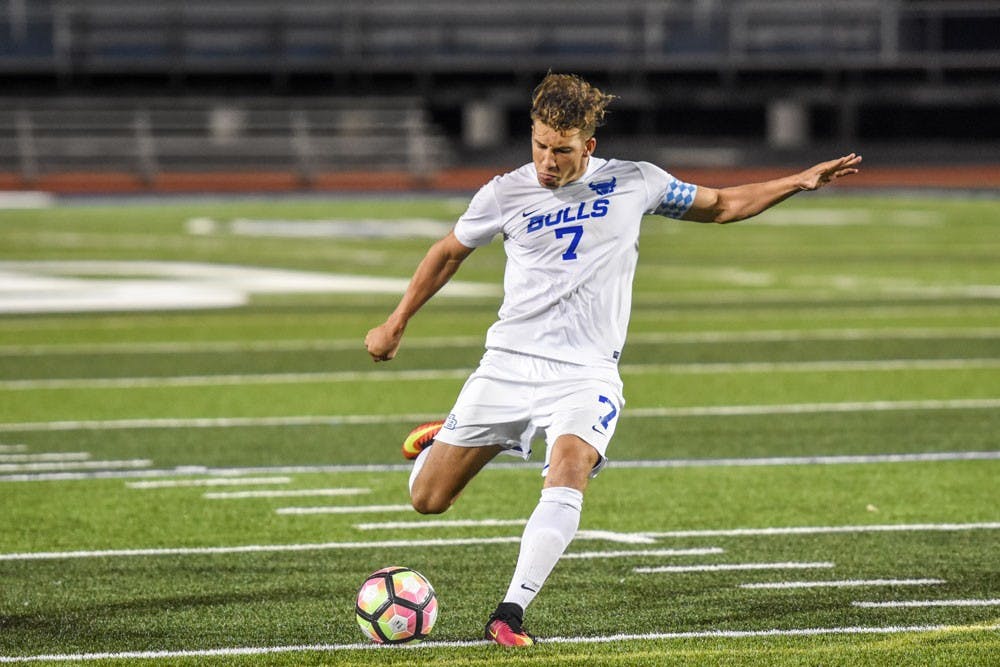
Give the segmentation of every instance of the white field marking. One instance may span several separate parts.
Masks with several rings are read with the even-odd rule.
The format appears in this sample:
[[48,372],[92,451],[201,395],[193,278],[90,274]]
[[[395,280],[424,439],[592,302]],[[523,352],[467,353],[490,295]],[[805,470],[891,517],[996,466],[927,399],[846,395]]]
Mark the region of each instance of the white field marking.
[[[609,461],[609,465],[619,469],[708,467],[730,467],[864,464],[989,460],[1000,460],[1000,451],[981,452],[937,452],[927,453],[792,457],[729,458],[725,459],[669,459],[663,460]],[[237,468],[212,468],[185,466],[170,470],[160,469],[120,471],[72,472],[0,475],[0,482],[64,481],[90,479],[141,478],[199,474],[234,477],[251,474],[315,474],[409,472],[412,468],[412,463],[392,464],[355,464]],[[489,465],[492,470],[538,469],[538,463],[530,462],[494,462]],[[203,485],[202,481],[196,484],[167,482],[166,485]],[[216,482],[212,483],[237,485],[245,483],[235,480],[231,482]],[[160,482],[132,482],[144,486],[156,485]]]
[[[363,350],[363,343],[358,339],[285,339],[270,341],[207,341],[59,344],[17,345],[0,345],[0,356],[37,356],[95,354],[173,354],[219,352],[278,352]],[[482,347],[485,338],[481,336],[424,337],[407,339],[407,348],[422,349],[448,347]]]
[[[79,420],[0,423],[0,432],[18,432],[176,428],[240,428],[245,427],[417,423],[441,418],[441,413],[401,413],[397,414],[281,416],[263,417],[177,418],[144,418],[113,420]],[[977,399],[946,399],[785,404],[765,405],[738,405],[632,408],[627,411],[630,417],[655,417],[748,416],[759,415],[937,410],[1000,409],[1000,398],[981,398]]]
[[[391,382],[465,379],[474,368],[418,369],[398,371],[357,371],[163,376],[100,378],[59,378],[14,380],[0,381],[0,390],[13,391],[48,389],[102,389],[207,386],[260,385],[386,381]],[[1000,358],[968,358],[964,359],[897,359],[838,361],[709,363],[659,364],[626,364],[619,367],[622,373],[628,375],[663,373],[670,374],[707,374],[819,372],[906,371],[983,369],[1000,368]]]
[[805,210],[773,209],[760,215],[755,224],[770,226],[834,226],[869,225],[877,222],[880,226],[886,224],[904,226],[941,226],[947,218],[937,211],[914,209],[891,211],[877,214],[867,209],[835,209],[819,208]]
[[809,569],[832,568],[836,566],[831,562],[776,562],[774,563],[742,563],[699,565],[641,567],[632,568],[634,572],[642,574],[675,573],[734,571],[789,569]]
[[289,507],[275,509],[275,513],[281,515],[304,515],[337,514],[373,513],[388,512],[413,512],[412,506],[408,504],[397,504],[395,505],[344,506]]
[[[171,488],[217,486],[241,486],[245,485],[288,484],[292,482],[291,477],[242,477],[228,475],[224,477],[201,479],[169,480],[152,480],[126,483],[127,487],[134,489],[152,489]],[[162,470],[158,474],[163,475]]]
[[982,327],[957,329],[941,328],[849,328],[845,329],[718,331],[684,332],[640,332],[629,334],[628,342],[651,344],[686,343],[772,342],[837,341],[895,340],[977,339],[990,339],[1000,337],[1000,328]]
[[464,379],[475,369],[469,368],[454,369],[418,369],[399,371],[354,371],[253,374],[229,374],[186,376],[162,376],[107,378],[82,378],[19,380],[0,381],[0,390],[77,389],[181,387],[198,386],[226,386],[254,384],[259,385],[354,382],[399,381],[418,381]]
[[723,549],[716,547],[708,547],[704,548],[678,549],[661,549],[618,551],[601,551],[564,553],[560,559],[604,559],[634,557],[663,557],[709,555],[725,553]]
[[41,209],[53,207],[56,198],[49,192],[35,191],[5,191],[0,194],[0,209]]
[[351,488],[338,488],[304,489],[292,490],[270,490],[227,492],[207,492],[202,495],[204,499],[246,499],[269,498],[307,497],[326,496],[350,496],[368,494],[372,492],[370,488]]
[[305,238],[352,238],[356,239],[403,238],[418,238],[439,239],[450,231],[452,224],[443,221],[425,218],[404,218],[392,220],[365,219],[349,220],[338,219],[318,220],[254,219],[237,218],[221,224],[205,217],[187,221],[188,230],[211,227],[211,233],[217,233],[220,225],[231,234],[256,237]]
[[640,533],[625,533],[613,531],[589,529],[591,530],[578,530],[574,539],[591,539],[608,541],[627,544],[654,544],[656,540]]
[[522,526],[527,523],[527,519],[484,519],[478,520],[464,519],[448,520],[405,521],[387,522],[375,522],[354,524],[354,528],[360,530],[399,530],[433,528],[468,527],[491,527]]
[[[466,538],[436,538],[417,540],[398,540],[363,542],[341,542],[201,547],[93,550],[50,552],[28,552],[0,554],[0,561],[24,561],[74,559],[143,557],[150,556],[222,555],[248,553],[265,553],[370,549],[441,547],[501,544],[515,544],[521,542],[521,535],[513,536]],[[593,536],[586,531],[579,531],[574,539],[609,541],[605,536]]]
[[[253,294],[314,293],[401,294],[409,282],[405,279],[345,274],[332,274],[260,267],[187,262],[151,261],[85,261],[0,261],[0,269],[5,289],[0,292],[0,312],[15,313],[160,310],[234,307],[246,304]],[[444,296],[496,296],[499,292],[497,285],[452,281],[441,290]],[[74,277],[101,275],[102,279]]]
[[24,452],[28,449],[26,445],[22,444],[4,444],[0,446],[0,452]]
[[169,418],[106,420],[85,420],[13,423],[0,424],[0,432],[99,430],[142,429],[159,428],[236,428],[249,427],[331,425],[356,424],[415,423],[441,418],[439,413],[405,413],[403,414],[369,415],[356,415],[248,417],[192,418]]
[[[967,339],[1000,338],[1000,328],[884,328],[862,329],[774,330],[688,332],[637,332],[629,335],[629,343],[654,344],[679,344],[702,343],[831,341]],[[52,344],[0,345],[0,356],[16,356],[98,354],[160,354],[218,352],[269,352],[358,350],[363,347],[359,339],[290,339],[270,341],[215,341]],[[406,348],[420,349],[456,347],[482,347],[485,339],[482,335],[407,338]]]
[[959,370],[975,368],[1000,368],[1000,358],[959,358],[957,359],[894,359],[839,361],[761,362],[664,364],[624,364],[619,368],[623,374],[671,373],[676,374],[765,373],[786,372],[842,372],[867,371],[934,370]]
[[28,462],[63,461],[81,461],[88,460],[91,456],[89,452],[52,452],[50,453],[18,454],[0,454],[0,462],[5,463]]
[[813,581],[779,582],[752,583],[740,584],[739,587],[745,589],[790,589],[836,587],[867,587],[890,586],[916,586],[945,584],[946,580],[939,579],[872,579],[870,580]]
[[993,409],[1000,408],[1000,399],[996,398],[980,399],[909,400],[887,401],[782,404],[770,405],[750,405],[632,408],[626,413],[631,417],[676,417],[731,416],[866,412],[966,409]]
[[659,532],[642,533],[653,538],[729,537],[834,534],[845,534],[879,532],[959,531],[980,530],[1000,530],[1000,522],[977,522],[979,523],[901,524],[826,526],[782,527],[747,529],[725,529],[691,530]]
[[86,461],[56,461],[21,463],[0,463],[0,473],[30,472],[47,471],[77,470],[81,469],[90,470],[122,469],[127,468],[148,468],[154,463],[149,459],[133,459],[131,460]]
[[912,601],[892,601],[876,602],[856,601],[852,602],[852,606],[866,608],[898,608],[929,607],[969,607],[992,606],[1000,606],[1000,599],[955,599],[953,600],[934,600]]
[[[391,530],[417,528],[452,528],[456,527],[471,528],[511,526],[522,526],[528,523],[528,519],[439,519],[426,521],[385,521],[377,523],[358,523],[353,526],[358,530]],[[586,540],[601,540],[605,542],[615,542],[619,544],[653,544],[657,541],[639,533],[621,533],[611,530],[577,530],[575,539]]]
[[626,468],[727,467],[806,465],[830,465],[956,461],[977,460],[1000,460],[1000,451],[988,451],[986,452],[938,452],[903,454],[847,455],[825,456],[737,458],[618,461],[609,461],[610,466]]
[[[436,641],[432,639],[416,644],[385,646],[372,643],[293,645],[265,647],[239,647],[169,651],[136,651],[66,654],[49,654],[18,656],[0,656],[0,664],[40,662],[75,662],[121,660],[172,660],[197,657],[226,657],[272,655],[288,653],[355,651],[428,651],[437,648],[466,648],[490,645],[487,640],[455,641]],[[578,637],[545,637],[545,644],[599,644],[623,642],[704,639],[741,639],[783,637],[803,637],[837,635],[887,635],[891,634],[993,632],[1000,630],[998,623],[966,626],[942,625],[810,628],[755,630],[715,630]]]
[[[363,523],[355,524],[354,528],[362,530],[429,528],[522,526],[528,523],[526,519],[501,520],[497,519],[486,519],[484,520],[427,520],[371,523]],[[597,540],[625,544],[654,544],[656,540],[640,533],[627,533],[603,530],[583,529],[577,531],[574,539],[589,540]]]

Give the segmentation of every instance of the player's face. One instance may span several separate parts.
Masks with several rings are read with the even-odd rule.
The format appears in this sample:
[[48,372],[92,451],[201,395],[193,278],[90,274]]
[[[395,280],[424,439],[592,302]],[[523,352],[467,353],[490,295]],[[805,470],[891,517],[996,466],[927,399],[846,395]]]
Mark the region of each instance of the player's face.
[[584,138],[578,128],[563,132],[557,131],[535,119],[532,126],[532,156],[539,184],[546,188],[554,189],[577,180],[585,173],[589,158],[596,145],[595,137]]

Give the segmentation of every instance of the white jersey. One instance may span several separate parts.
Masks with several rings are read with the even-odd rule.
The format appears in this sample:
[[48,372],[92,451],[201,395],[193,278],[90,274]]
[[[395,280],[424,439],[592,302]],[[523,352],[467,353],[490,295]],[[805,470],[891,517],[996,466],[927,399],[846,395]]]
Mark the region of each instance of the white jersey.
[[533,163],[495,178],[480,189],[454,227],[457,241],[472,248],[487,244],[498,234],[502,234],[507,258],[504,281],[504,299],[497,322],[487,332],[486,347],[591,366],[616,366],[624,344],[630,314],[632,283],[637,262],[640,222],[646,212],[680,219],[692,204],[697,187],[682,182],[651,163],[590,158],[586,172],[579,180],[552,190],[539,185]]

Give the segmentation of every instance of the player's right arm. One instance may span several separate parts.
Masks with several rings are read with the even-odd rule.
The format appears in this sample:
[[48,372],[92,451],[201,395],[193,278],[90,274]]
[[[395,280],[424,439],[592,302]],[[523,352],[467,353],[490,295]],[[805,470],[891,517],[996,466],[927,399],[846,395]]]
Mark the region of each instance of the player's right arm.
[[455,236],[453,231],[432,245],[418,266],[400,302],[384,323],[370,330],[365,338],[365,344],[368,352],[375,362],[391,360],[395,357],[408,321],[425,303],[447,283],[456,272],[462,262],[475,249],[463,245]]

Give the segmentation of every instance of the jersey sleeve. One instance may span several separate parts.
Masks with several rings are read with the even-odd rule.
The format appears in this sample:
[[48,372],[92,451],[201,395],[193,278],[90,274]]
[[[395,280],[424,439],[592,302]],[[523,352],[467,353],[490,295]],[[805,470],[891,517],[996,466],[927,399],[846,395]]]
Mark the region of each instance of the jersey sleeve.
[[496,178],[482,187],[472,199],[465,213],[459,218],[454,227],[454,234],[458,241],[467,247],[474,248],[488,244],[496,235],[502,231],[502,221],[495,191]]
[[637,165],[645,180],[647,187],[647,204],[646,213],[677,219],[683,217],[693,204],[697,189],[696,185],[681,181],[662,169],[648,162],[638,162]]

